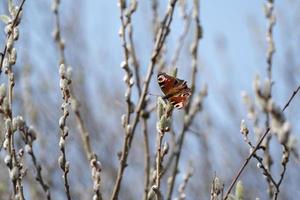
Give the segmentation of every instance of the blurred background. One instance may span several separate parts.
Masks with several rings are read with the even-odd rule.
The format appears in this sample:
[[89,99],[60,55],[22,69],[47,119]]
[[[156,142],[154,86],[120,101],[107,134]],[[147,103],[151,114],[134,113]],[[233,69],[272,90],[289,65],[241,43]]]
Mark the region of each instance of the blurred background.
[[[178,194],[177,189],[183,178],[186,171],[192,168],[193,174],[186,189],[187,199],[209,199],[212,180],[215,173],[227,187],[249,152],[249,148],[240,133],[240,122],[244,118],[251,128],[252,121],[247,118],[247,109],[241,98],[241,92],[246,91],[254,100],[253,81],[257,73],[263,81],[267,76],[267,68],[266,57],[268,44],[266,40],[267,22],[264,12],[264,1],[211,0],[200,2],[200,19],[204,34],[199,44],[199,57],[196,89],[200,90],[205,83],[208,87],[208,95],[203,104],[203,111],[197,115],[186,137],[179,166],[180,171],[175,187],[174,198]],[[93,147],[99,157],[103,167],[101,185],[105,200],[110,197],[115,181],[119,163],[117,154],[121,150],[124,137],[124,131],[121,125],[121,116],[126,110],[124,95],[126,87],[123,81],[124,71],[119,67],[123,59],[122,41],[118,35],[120,25],[120,12],[116,1],[97,0],[62,0],[59,9],[67,63],[73,68],[73,82],[74,91],[80,102],[86,125],[91,135]],[[19,40],[16,44],[18,60],[14,68],[16,79],[14,95],[14,115],[22,115],[28,123],[36,128],[38,135],[34,148],[38,153],[37,158],[43,167],[43,175],[50,184],[53,199],[65,199],[63,184],[57,161],[59,154],[59,132],[58,121],[61,114],[60,106],[62,101],[59,85],[59,54],[53,38],[55,19],[51,7],[52,1],[25,1]],[[273,34],[276,50],[273,59],[273,100],[282,107],[299,84],[300,66],[299,52],[300,48],[300,2],[296,0],[275,1],[274,13],[277,19]],[[91,199],[92,184],[89,167],[85,157],[73,114],[71,114],[68,123],[71,130],[66,145],[67,156],[70,163],[70,182],[73,199]],[[191,64],[190,46],[193,42],[194,24],[189,25],[178,60],[174,66],[172,62],[179,38],[184,30],[186,21],[181,17],[182,7],[177,4],[163,56],[164,71],[168,72],[173,66],[178,68],[178,77],[185,80],[190,84]],[[142,77],[144,79],[154,44],[152,1],[138,1],[137,11],[132,15],[133,36]],[[144,154],[142,129],[138,126],[133,142],[121,189],[120,200],[141,199],[143,194],[144,172]],[[241,179],[245,188],[246,199],[267,199],[267,184],[256,165],[256,161],[252,160]],[[280,199],[298,199],[299,194],[300,170],[296,157],[291,156],[287,172],[281,187]],[[31,161],[26,158],[27,174],[24,181],[24,190],[27,199],[44,199],[41,187],[35,183]],[[300,97],[297,96],[285,113],[288,121],[292,124],[292,135],[299,141]],[[7,171],[3,159],[6,151],[1,151],[0,168],[0,199],[8,199],[11,189]],[[271,154],[274,161],[272,172],[279,178],[281,155],[281,146],[274,137],[271,141]],[[151,163],[155,161],[156,114],[152,113],[149,120],[149,132]],[[175,138],[182,126],[184,111],[175,110],[173,127]],[[158,1],[158,17],[160,21],[164,15],[168,1]],[[148,91],[153,94],[161,94],[160,88],[153,77]],[[193,4],[191,0],[186,0],[184,10],[190,17]],[[7,14],[7,1],[0,1],[0,14]],[[166,191],[167,175],[162,178],[162,191]],[[0,35],[0,46],[4,45],[5,35],[3,31]],[[157,97],[149,95],[151,104],[155,104]],[[164,140],[171,141],[173,136],[166,135]],[[7,80],[3,74],[0,78],[1,83]],[[1,139],[5,129],[1,124]],[[264,127],[263,114],[260,126]],[[137,102],[137,95],[133,95],[133,100]],[[5,29],[2,22],[0,31]],[[154,78],[158,73],[155,67]],[[256,141],[252,132],[251,138]]]

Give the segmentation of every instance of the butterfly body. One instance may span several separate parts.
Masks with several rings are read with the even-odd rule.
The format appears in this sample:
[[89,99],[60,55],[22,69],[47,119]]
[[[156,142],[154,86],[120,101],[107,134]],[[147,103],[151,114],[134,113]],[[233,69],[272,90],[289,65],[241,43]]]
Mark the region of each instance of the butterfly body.
[[157,76],[157,80],[160,87],[162,91],[165,95],[162,99],[167,99],[175,108],[180,109],[184,107],[188,102],[191,94],[191,90],[187,85],[186,81],[177,78],[169,75],[165,73],[159,73]]

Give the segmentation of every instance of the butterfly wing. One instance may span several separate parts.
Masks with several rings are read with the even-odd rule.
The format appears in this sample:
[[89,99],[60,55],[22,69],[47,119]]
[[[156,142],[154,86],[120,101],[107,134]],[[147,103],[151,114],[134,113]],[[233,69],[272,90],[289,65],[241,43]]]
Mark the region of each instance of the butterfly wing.
[[159,73],[157,77],[157,80],[159,84],[161,89],[165,95],[162,99],[167,99],[174,107],[180,109],[185,106],[188,102],[191,92],[190,88],[187,87],[186,81],[182,80],[166,74],[167,73]]
[[182,87],[179,87],[185,83],[185,87],[186,85],[185,81],[178,79],[165,73],[159,73],[157,77],[157,80],[160,87],[163,93],[167,96],[172,95],[170,94],[176,93],[176,91],[180,88]]
[[181,90],[183,91],[179,93],[168,98],[168,100],[175,108],[180,109],[184,107],[189,101],[189,97],[191,96],[191,92],[190,88],[185,88],[187,89]]

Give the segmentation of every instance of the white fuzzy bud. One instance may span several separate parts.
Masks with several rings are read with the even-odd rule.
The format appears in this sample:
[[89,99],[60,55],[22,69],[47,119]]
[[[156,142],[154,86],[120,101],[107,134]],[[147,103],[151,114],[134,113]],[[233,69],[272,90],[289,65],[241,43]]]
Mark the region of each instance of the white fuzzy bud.
[[37,134],[33,126],[30,126],[28,130],[28,134],[30,135],[32,140],[35,140],[37,136]]
[[100,189],[100,183],[94,183],[93,188],[94,191],[99,191]]
[[126,128],[126,133],[129,134],[131,133],[132,129],[131,125],[129,123]]
[[95,193],[93,196],[93,200],[98,200],[99,199],[97,195]]
[[11,162],[11,156],[10,155],[6,155],[4,159],[4,163],[7,165],[9,165]]
[[272,84],[270,79],[266,79],[264,84],[263,93],[265,97],[270,97],[271,95],[271,90]]
[[9,63],[10,65],[14,65],[16,62],[17,57],[17,53],[16,48],[12,48],[11,53],[9,55]]
[[63,64],[61,64],[59,68],[59,74],[61,77],[65,76],[66,68],[65,70],[65,65]]
[[22,128],[25,126],[25,122],[22,116],[18,116],[16,117],[17,119],[17,127]]
[[291,127],[291,126],[289,122],[284,122],[284,123],[278,132],[278,139],[281,144],[286,144],[288,143]]
[[2,107],[5,113],[8,113],[9,109],[9,105],[8,100],[6,97],[4,97],[2,105]]
[[246,124],[244,118],[241,122],[240,128],[240,132],[245,136],[247,136],[249,132],[249,131]]
[[65,139],[62,137],[60,137],[59,145],[60,149],[63,149],[65,145]]
[[292,134],[290,138],[289,136],[288,144],[287,145],[289,149],[293,149],[292,150],[297,148],[297,140],[295,136],[293,135]]
[[22,147],[18,152],[19,157],[23,157],[24,153],[24,149]]
[[67,161],[65,165],[65,172],[68,173],[70,168],[70,163]]
[[93,167],[96,165],[97,160],[94,158],[90,161],[90,166]]
[[127,119],[126,115],[124,113],[121,117],[121,123],[123,127],[125,127]]
[[17,117],[13,118],[12,125],[13,132],[14,132],[18,129],[17,122],[17,118],[15,118]]
[[262,166],[262,164],[258,162],[257,164],[257,168],[259,168],[259,170]]
[[97,167],[100,171],[102,168],[102,163],[99,161],[97,161]]
[[26,144],[25,147],[25,149],[26,153],[31,154],[32,153],[32,149],[30,145]]
[[66,79],[60,79],[60,88],[63,90],[67,89],[68,84],[68,80]]
[[6,95],[6,88],[4,84],[1,84],[0,87],[0,99],[3,99]]
[[8,131],[12,131],[12,123],[10,119],[8,117],[5,121],[6,130]]
[[123,27],[120,27],[118,33],[119,37],[122,37],[123,35]]
[[128,83],[129,79],[128,75],[126,73],[123,78],[123,81],[126,83]]
[[12,29],[12,23],[10,23],[5,26],[5,30],[4,30],[7,35],[11,33]]
[[17,167],[13,167],[11,171],[10,169],[9,175],[11,180],[15,181],[19,176],[20,173],[18,168]]
[[256,91],[260,90],[260,76],[257,74],[256,73],[253,83],[253,89]]
[[58,41],[59,37],[59,32],[57,28],[55,28],[52,33],[52,37],[53,37],[55,41]]
[[131,88],[134,84],[134,80],[132,76],[129,81],[129,85]]
[[71,80],[73,68],[69,66],[67,69],[66,74],[67,79]]
[[[13,6],[11,10],[10,9],[10,13],[14,19],[16,17],[19,10],[19,6]],[[20,17],[20,13],[21,14],[20,12],[18,16]]]
[[8,149],[9,143],[8,139],[6,137],[3,143],[3,147],[4,149]]
[[64,136],[68,136],[69,130],[70,129],[66,126],[64,126],[63,133],[64,131]]
[[62,170],[63,169],[64,171],[64,159],[63,155],[60,155],[58,159],[58,162]]
[[215,177],[214,182],[215,189],[217,194],[219,194],[221,192],[222,188],[222,186],[218,177]]
[[18,40],[19,36],[19,30],[16,26],[13,31],[13,38],[14,40]]
[[51,7],[51,9],[53,12],[57,12],[58,10],[58,5],[57,1],[53,1]]
[[61,149],[65,147],[65,139],[62,137],[60,137],[59,144],[59,146]]
[[131,94],[131,90],[132,89],[128,88],[127,89],[124,96],[125,96],[125,99],[128,100],[130,98]]
[[6,58],[4,58],[3,63],[4,70],[7,75],[8,71],[8,70],[10,67],[11,66],[8,59]]
[[12,36],[11,35],[8,39],[7,44],[7,50],[8,52],[12,50],[14,44],[14,40]]
[[61,49],[64,49],[65,47],[65,43],[64,39],[61,38],[59,44]]
[[169,146],[167,142],[165,142],[163,146],[163,155],[166,155],[167,154],[169,150]]

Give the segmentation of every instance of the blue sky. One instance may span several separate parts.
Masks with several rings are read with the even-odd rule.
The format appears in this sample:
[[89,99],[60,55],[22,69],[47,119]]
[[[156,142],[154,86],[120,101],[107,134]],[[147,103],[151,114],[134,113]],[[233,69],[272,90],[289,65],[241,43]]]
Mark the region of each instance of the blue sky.
[[[208,86],[209,95],[205,103],[204,111],[213,113],[216,126],[214,131],[218,133],[215,137],[221,136],[224,126],[236,130],[231,134],[239,135],[239,124],[241,119],[246,117],[246,109],[243,105],[240,96],[241,90],[246,90],[251,96],[253,95],[252,84],[255,74],[259,73],[263,80],[266,75],[266,49],[267,45],[265,38],[267,21],[264,15],[263,5],[265,1],[219,0],[200,0],[200,18],[204,33],[204,37],[200,40],[198,84],[198,89],[206,82]],[[88,78],[88,92],[94,97],[103,84],[110,89],[108,95],[113,97],[115,91],[125,92],[124,84],[120,81],[124,73],[119,66],[123,58],[123,53],[118,32],[120,26],[119,11],[116,1],[106,0],[88,0],[82,1],[79,8],[70,1],[62,0],[61,11],[64,28],[64,20],[73,20],[75,28],[77,21],[83,23],[73,34],[78,36],[79,40],[83,38],[87,43],[85,47],[80,46],[80,41],[76,41],[66,38],[67,53],[71,54],[74,48],[83,49],[81,53],[84,58],[84,67],[75,62],[71,64],[84,70]],[[20,48],[20,55],[24,58],[26,54],[38,64],[37,69],[43,75],[33,80],[43,86],[44,80],[50,79],[49,87],[55,88],[56,93],[52,98],[60,100],[58,84],[52,84],[59,82],[55,78],[47,76],[49,71],[53,72],[53,66],[57,64],[56,52],[51,35],[54,24],[53,15],[50,10],[50,4],[37,3],[33,1],[26,1],[25,12],[27,30],[22,31],[20,39],[26,44],[29,50]],[[275,1],[275,11],[278,21],[274,29],[274,37],[276,48],[276,52],[274,56],[274,97],[281,106],[288,98],[294,88],[300,82],[296,79],[292,84],[292,88],[287,88],[283,83],[287,82],[285,75],[286,51],[288,47],[292,47],[296,53],[300,45],[298,37],[300,32],[295,26],[297,22],[295,18],[297,11],[296,0]],[[137,12],[133,15],[134,37],[139,60],[141,63],[143,75],[149,62],[153,44],[151,24],[151,8],[150,1],[140,0]],[[175,48],[178,36],[182,31],[183,25],[176,9],[170,35],[167,40],[168,44],[167,60],[169,61]],[[187,37],[182,51],[184,54],[178,64],[178,77],[188,80],[190,69],[190,57],[185,55],[193,38]],[[299,100],[298,96],[288,112],[289,119],[296,124],[298,119],[295,114]],[[160,92],[157,84],[153,81],[150,88],[150,92],[156,94]],[[234,107],[237,111],[237,115],[233,114],[225,101],[234,102]],[[164,15],[166,1],[158,0],[161,4],[160,9],[160,17]],[[91,101],[97,105],[102,99],[90,98],[86,101]],[[243,143],[241,136],[237,140],[234,135],[232,140],[236,143]],[[80,9],[82,15],[74,15],[73,8]],[[194,151],[195,140],[193,138],[188,141],[193,144],[189,151]],[[94,111],[107,111],[104,104]],[[221,156],[232,156],[222,149]],[[115,88],[116,81],[121,87]],[[298,131],[300,127],[296,126],[294,130]],[[234,167],[239,165],[239,163],[233,163]],[[210,145],[217,144],[213,140]],[[299,62],[296,55],[295,63]],[[66,32],[63,28],[63,37]]]

